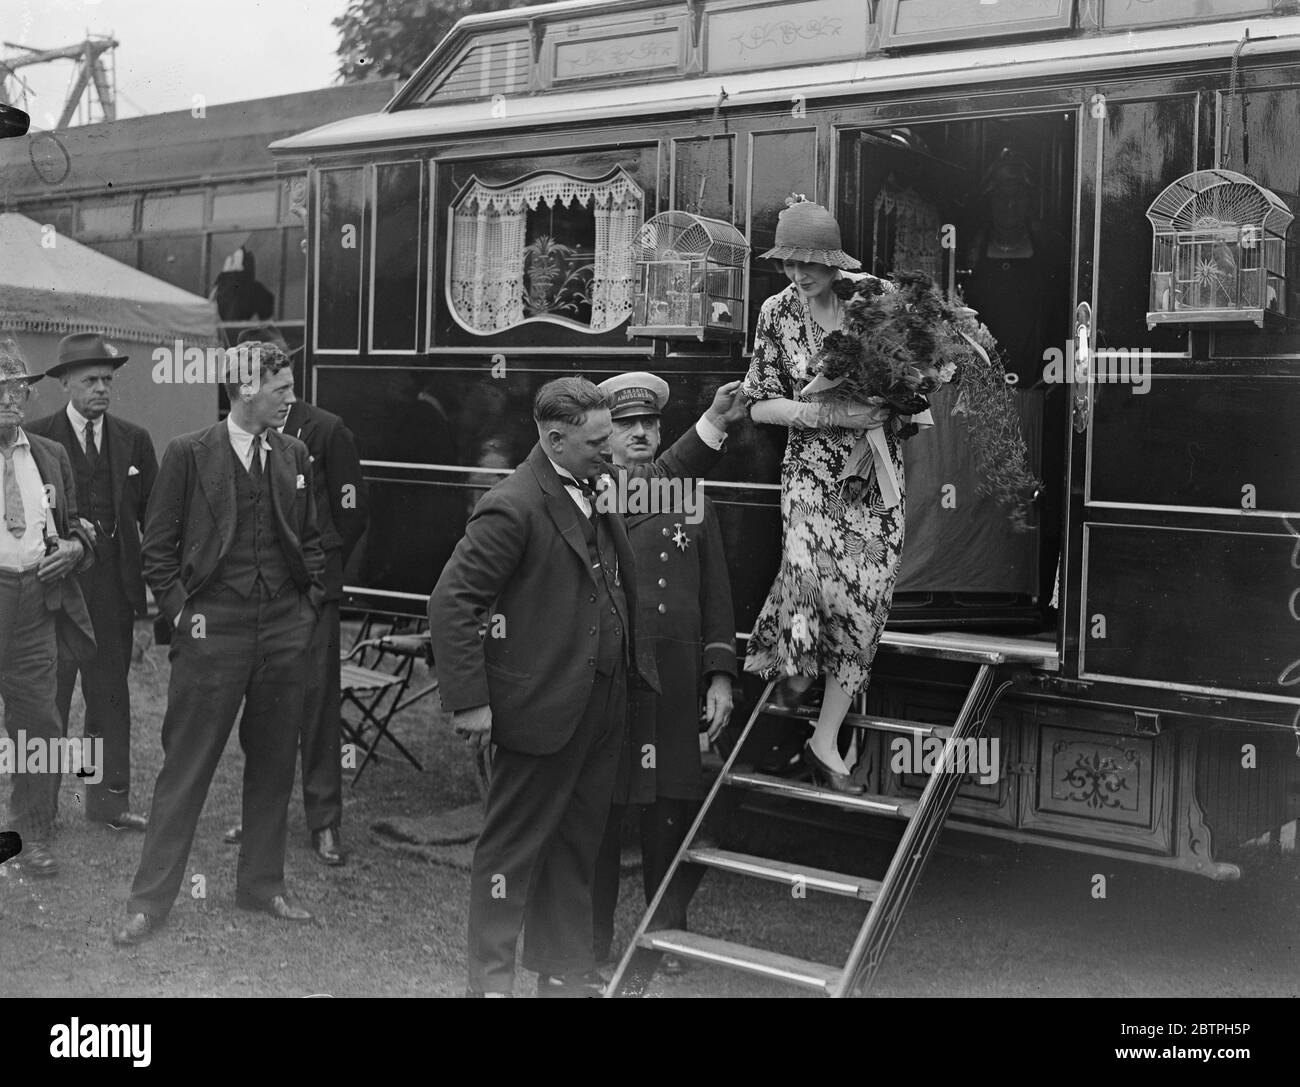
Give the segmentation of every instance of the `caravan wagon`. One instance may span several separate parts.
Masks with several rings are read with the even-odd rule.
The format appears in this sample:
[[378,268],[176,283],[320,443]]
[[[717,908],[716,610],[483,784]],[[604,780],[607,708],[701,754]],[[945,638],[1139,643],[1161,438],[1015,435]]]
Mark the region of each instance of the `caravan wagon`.
[[[351,597],[366,608],[418,615],[479,494],[523,459],[536,437],[529,410],[536,387],[557,376],[653,369],[672,384],[665,435],[681,433],[722,382],[744,375],[758,306],[785,283],[764,252],[792,192],[829,205],[868,271],[925,270],[977,308],[1004,348],[1028,449],[1043,486],[1023,532],[979,490],[964,452],[959,401],[936,400],[936,429],[907,443],[908,539],[891,622],[860,714],[864,798],[834,796],[732,759],[714,791],[774,805],[847,806],[852,816],[905,820],[904,849],[880,881],[823,887],[873,902],[864,934],[840,970],[643,926],[619,974],[622,991],[639,991],[659,951],[676,950],[839,994],[864,990],[940,826],[1235,880],[1234,848],[1296,818],[1300,793],[1300,487],[1294,419],[1300,415],[1300,140],[1300,7],[1285,0],[1026,0],[1013,6],[927,0],[578,0],[465,18],[381,113],[342,121],[274,144],[284,170],[307,169],[309,192],[306,388],[310,400],[343,415],[357,434],[376,509]],[[752,426],[737,433],[709,488],[722,522],[742,639],[751,627],[778,562],[780,432]],[[891,735],[973,736],[999,738],[996,781],[897,771],[888,756]],[[645,254],[644,225],[673,219],[717,224],[707,243]],[[781,866],[698,846],[680,863],[788,880]],[[1031,252],[1000,256],[989,231],[1000,215],[1021,216]],[[751,747],[772,731],[756,688]],[[1019,208],[998,208],[1007,176],[1020,181]]]

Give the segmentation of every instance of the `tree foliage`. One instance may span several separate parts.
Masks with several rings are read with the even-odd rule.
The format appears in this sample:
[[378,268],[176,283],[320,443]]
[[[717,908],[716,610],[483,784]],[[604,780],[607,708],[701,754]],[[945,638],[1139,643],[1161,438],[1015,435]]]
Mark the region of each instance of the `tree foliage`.
[[345,13],[333,21],[341,36],[337,52],[340,58],[339,74],[346,83],[378,78],[408,78],[452,28],[457,20],[467,15],[528,6],[546,0],[350,0]]

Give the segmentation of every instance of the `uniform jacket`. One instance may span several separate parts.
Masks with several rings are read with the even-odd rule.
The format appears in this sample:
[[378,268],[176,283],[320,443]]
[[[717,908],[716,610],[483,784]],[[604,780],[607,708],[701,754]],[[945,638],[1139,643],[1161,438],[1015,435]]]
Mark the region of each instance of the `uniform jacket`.
[[[520,467],[481,499],[432,593],[427,611],[443,707],[449,712],[490,704],[493,717],[493,740],[510,750],[541,756],[559,751],[574,733],[596,680],[593,634],[598,628],[598,589],[579,519],[582,515],[539,444]],[[621,582],[629,610],[628,644],[641,682],[658,690],[653,655],[637,645],[634,626],[637,609],[635,562],[622,516],[611,512],[607,517],[617,550]],[[707,471],[721,454],[708,448],[692,429],[654,464],[634,469],[636,475],[695,476]]]
[[[73,469],[67,452],[58,442],[29,432],[24,428],[29,440],[32,456],[44,485],[53,488],[51,507],[56,532],[61,539],[77,539],[84,548],[84,558],[77,572],[93,565],[93,548],[90,536],[78,522]],[[66,576],[45,586],[46,610],[57,613],[58,651],[61,659],[82,661],[94,658],[96,651],[93,629],[80,584],[76,577]]]
[[[112,478],[112,496],[116,517],[122,585],[126,597],[139,616],[148,613],[141,555],[141,541],[147,505],[157,474],[157,462],[151,438],[145,429],[109,413],[104,416],[103,443],[110,459]],[[71,457],[74,447],[79,450],[80,444],[66,412],[62,410],[33,422],[27,431],[58,441]]]
[[[711,502],[702,503],[703,519],[693,525],[683,511],[630,515],[627,522],[638,570],[638,644],[653,656],[660,683],[660,692],[636,691],[631,697],[628,740],[615,782],[614,802],[621,804],[647,804],[659,798],[701,799],[705,793],[698,739],[702,698],[710,673],[722,673],[736,678],[735,626],[730,585],[719,525]],[[644,758],[648,748],[656,752],[653,761]]]
[[342,595],[344,571],[357,544],[365,531],[368,517],[368,495],[352,433],[339,416],[297,400],[291,407],[283,432],[301,440],[308,448],[312,463],[316,507],[325,559],[325,582],[327,599],[338,599]]
[[[188,601],[214,582],[234,541],[237,523],[234,469],[228,429],[224,421],[209,428],[173,439],[167,446],[147,510],[143,546],[144,574],[165,617],[178,615]],[[324,598],[324,559],[316,517],[310,457],[306,446],[299,440],[268,429],[266,435],[270,448],[266,463],[274,512],[284,550],[297,588],[308,595],[317,612]]]

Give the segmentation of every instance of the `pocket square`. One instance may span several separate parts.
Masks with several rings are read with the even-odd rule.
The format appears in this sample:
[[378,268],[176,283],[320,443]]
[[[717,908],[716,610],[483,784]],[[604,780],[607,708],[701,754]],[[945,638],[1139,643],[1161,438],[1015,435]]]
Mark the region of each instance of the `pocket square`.
[[299,473],[296,477],[296,489],[305,489],[305,476]]
[[133,476],[138,476],[140,473],[138,468],[134,466],[130,466],[127,473],[128,477]]

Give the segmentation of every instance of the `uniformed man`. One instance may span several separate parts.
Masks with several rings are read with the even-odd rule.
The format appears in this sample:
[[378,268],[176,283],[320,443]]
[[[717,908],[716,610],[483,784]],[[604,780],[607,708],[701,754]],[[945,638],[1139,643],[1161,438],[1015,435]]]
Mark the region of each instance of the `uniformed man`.
[[[620,836],[628,805],[636,805],[640,828],[644,891],[647,904],[652,900],[705,796],[699,742],[702,727],[711,740],[727,723],[733,707],[732,683],[736,676],[735,625],[730,586],[718,523],[711,503],[703,497],[700,480],[683,480],[681,487],[626,494],[625,517],[636,561],[638,651],[654,655],[662,694],[646,688],[629,691],[629,735],[616,781],[613,805],[598,860],[594,891],[594,950],[598,963],[609,960],[619,885]],[[612,459],[616,465],[628,467],[653,462],[661,444],[660,417],[669,395],[668,383],[651,373],[635,372],[611,378],[599,386],[612,406]],[[662,905],[667,928],[686,928],[685,901]],[[662,972],[680,972],[684,964],[674,956],[664,956]]]

